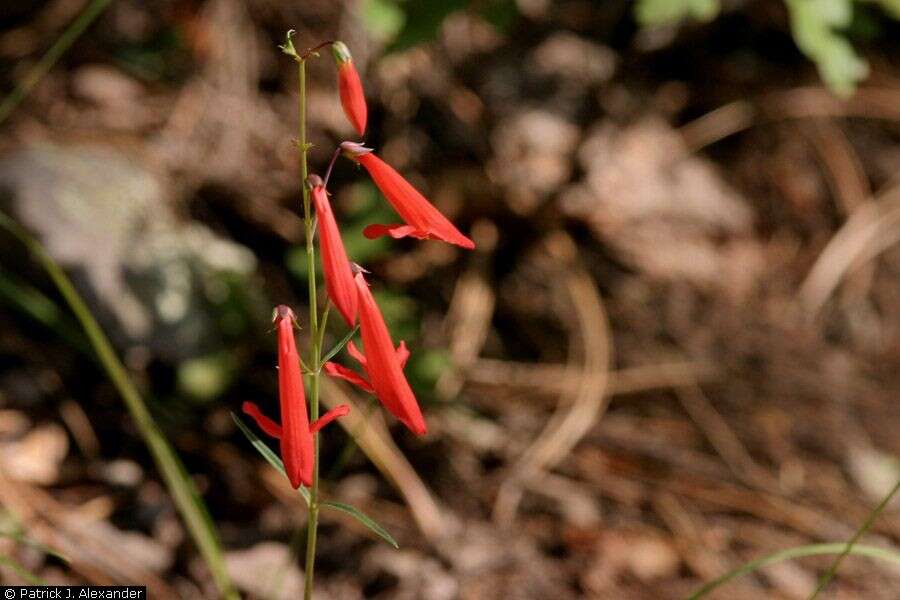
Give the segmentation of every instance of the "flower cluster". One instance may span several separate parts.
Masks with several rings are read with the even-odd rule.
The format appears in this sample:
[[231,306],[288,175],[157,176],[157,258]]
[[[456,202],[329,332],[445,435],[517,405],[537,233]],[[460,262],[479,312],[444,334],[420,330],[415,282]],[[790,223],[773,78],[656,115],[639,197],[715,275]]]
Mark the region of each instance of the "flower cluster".
[[[416,435],[426,434],[425,420],[404,372],[409,353],[403,340],[396,348],[364,275],[365,271],[348,258],[329,199],[326,180],[311,174],[305,184],[317,217],[320,252],[328,297],[349,327],[359,326],[362,350],[352,342],[347,343],[347,351],[360,365],[362,373],[329,361],[321,367],[327,375],[347,381],[376,396],[385,408]],[[274,320],[278,338],[278,367],[281,426],[263,415],[254,403],[244,403],[243,409],[265,433],[279,439],[282,458],[291,483],[295,488],[312,483],[315,457],[313,437],[318,430],[336,418],[348,414],[349,406],[339,406],[311,424],[308,417],[300,360],[294,340],[295,316],[289,307],[281,305],[275,309]],[[372,224],[365,228],[364,236],[371,239],[386,235],[397,239],[405,237],[439,240],[468,249],[474,249],[474,242],[463,234],[399,173],[359,142],[346,141],[340,144],[338,152],[362,166],[404,223],[394,224]],[[361,82],[348,49],[342,42],[331,42],[331,49],[337,66],[339,95],[345,115],[360,136],[364,136],[367,123],[367,108]]]

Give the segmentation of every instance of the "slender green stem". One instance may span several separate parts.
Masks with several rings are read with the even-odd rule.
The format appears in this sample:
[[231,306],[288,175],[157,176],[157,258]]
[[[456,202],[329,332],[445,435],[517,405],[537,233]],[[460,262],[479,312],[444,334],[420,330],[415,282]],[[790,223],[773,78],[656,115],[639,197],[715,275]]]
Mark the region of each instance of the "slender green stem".
[[158,468],[188,529],[211,572],[213,578],[223,597],[228,598],[238,598],[226,570],[223,552],[215,527],[204,503],[180,459],[159,428],[108,339],[81,296],[62,269],[43,247],[22,228],[5,214],[0,213],[0,226],[8,231],[22,242],[43,267],[76,317],[110,380],[116,388],[151,453]]
[[[306,241],[309,305],[310,341],[311,346],[309,362],[310,368],[310,423],[319,418],[319,380],[321,369],[321,339],[318,319],[314,237],[315,229],[309,194],[306,185],[306,179],[308,174],[307,157],[309,147],[306,137],[306,86],[305,60],[298,60],[299,96],[299,111],[300,115],[299,134],[301,184]],[[305,563],[305,580],[304,599],[310,600],[312,596],[319,506],[319,437],[317,432],[314,436],[314,455],[313,478],[308,509],[307,540]]]
[[93,0],[86,7],[60,36],[35,65],[29,71],[25,77],[0,104],[0,123],[4,122],[13,111],[56,63],[69,48],[100,15],[113,0]]
[[820,580],[814,592],[810,597],[810,600],[815,600],[826,587],[834,576],[841,563],[851,551],[860,538],[867,532],[900,489],[900,479],[899,479],[891,490],[873,510],[863,524],[856,532],[847,544],[843,551],[834,561],[827,571]]

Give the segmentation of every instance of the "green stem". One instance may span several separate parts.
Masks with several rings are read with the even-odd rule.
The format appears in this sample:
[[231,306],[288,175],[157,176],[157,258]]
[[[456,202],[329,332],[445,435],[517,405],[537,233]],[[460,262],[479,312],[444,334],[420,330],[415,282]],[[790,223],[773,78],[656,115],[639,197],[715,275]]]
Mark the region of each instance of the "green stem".
[[900,489],[900,478],[895,485],[870,514],[866,520],[846,545],[845,549],[834,561],[827,571],[820,580],[814,592],[810,597],[810,600],[815,600],[826,587],[834,576],[841,563],[851,551],[860,538],[867,532]]
[[93,0],[77,17],[46,52],[43,56],[29,71],[25,77],[0,104],[0,123],[4,122],[14,110],[70,47],[109,5],[112,0]]
[[[309,148],[306,137],[306,85],[305,60],[298,60],[299,94],[299,111],[300,115],[299,134],[301,184],[306,241],[311,355],[309,360],[310,370],[310,423],[319,418],[319,380],[321,368],[321,342],[318,319],[314,237],[314,223],[306,181],[308,173],[307,156]],[[313,478],[308,508],[307,541],[305,564],[305,580],[304,599],[310,600],[312,596],[319,506],[319,437],[317,432],[314,436],[314,455]]]

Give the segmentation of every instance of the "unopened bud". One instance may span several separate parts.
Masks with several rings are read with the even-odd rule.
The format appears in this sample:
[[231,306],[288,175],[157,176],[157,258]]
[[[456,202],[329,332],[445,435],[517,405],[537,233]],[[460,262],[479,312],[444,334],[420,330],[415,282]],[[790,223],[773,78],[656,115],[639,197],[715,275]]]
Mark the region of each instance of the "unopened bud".
[[331,46],[333,56],[337,65],[339,66],[345,63],[352,61],[352,56],[347,46],[342,41],[334,41]]

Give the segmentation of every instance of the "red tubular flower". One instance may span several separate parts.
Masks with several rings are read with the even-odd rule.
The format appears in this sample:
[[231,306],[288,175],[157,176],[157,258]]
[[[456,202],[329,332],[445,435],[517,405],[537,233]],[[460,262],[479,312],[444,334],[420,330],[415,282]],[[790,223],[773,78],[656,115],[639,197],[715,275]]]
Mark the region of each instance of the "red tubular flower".
[[278,424],[264,415],[255,404],[248,402],[243,403],[243,412],[255,420],[258,426],[267,434],[280,440],[280,450],[286,473],[292,486],[296,489],[302,484],[311,487],[314,461],[313,434],[336,418],[347,414],[350,408],[345,405],[338,406],[310,425],[308,420],[303,380],[293,332],[294,312],[286,305],[279,305],[275,310],[274,319],[278,336],[278,360],[279,394],[282,425]]
[[420,409],[403,371],[409,353],[403,342],[395,349],[382,315],[361,272],[357,272],[354,279],[359,296],[359,313],[361,336],[365,351],[365,356],[351,342],[347,348],[352,357],[358,361],[367,375],[368,379],[352,370],[332,362],[326,363],[325,370],[329,375],[347,380],[368,392],[374,393],[391,413],[415,434],[422,435],[428,431]]
[[345,155],[358,162],[368,171],[374,182],[406,224],[382,225],[371,225],[365,228],[364,235],[370,240],[387,234],[396,239],[409,236],[419,239],[438,239],[468,249],[474,249],[474,242],[463,234],[448,220],[419,192],[395,170],[375,155],[371,150],[353,142],[342,142],[341,147]]
[[319,243],[327,293],[351,329],[355,324],[357,316],[357,294],[349,261],[322,180],[317,175],[311,175],[308,180],[314,205],[318,219]]
[[346,45],[339,41],[332,43],[332,51],[338,70],[338,80],[340,100],[346,116],[360,136],[364,135],[367,122],[367,107],[361,81],[353,63],[352,57]]

